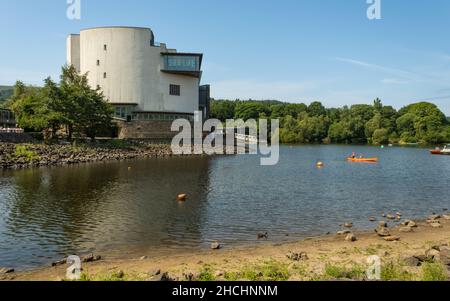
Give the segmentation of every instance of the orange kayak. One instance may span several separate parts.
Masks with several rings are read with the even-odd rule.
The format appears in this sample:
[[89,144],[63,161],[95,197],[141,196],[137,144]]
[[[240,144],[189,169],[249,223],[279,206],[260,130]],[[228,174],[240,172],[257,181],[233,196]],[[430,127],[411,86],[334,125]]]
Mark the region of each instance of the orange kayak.
[[379,159],[377,158],[348,158],[346,159],[350,162],[360,162],[364,163],[365,162],[370,163],[374,163],[379,161]]

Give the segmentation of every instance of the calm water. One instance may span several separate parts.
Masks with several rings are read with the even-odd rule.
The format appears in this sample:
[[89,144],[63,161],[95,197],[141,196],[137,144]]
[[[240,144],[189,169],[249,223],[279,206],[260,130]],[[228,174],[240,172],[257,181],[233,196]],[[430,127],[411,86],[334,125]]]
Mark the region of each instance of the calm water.
[[[47,264],[68,254],[84,254],[90,252],[117,254],[124,256],[142,256],[156,251],[173,252],[195,249],[207,249],[210,241],[219,240],[227,247],[255,244],[257,232],[269,231],[271,243],[302,238],[337,230],[344,221],[353,221],[358,229],[368,229],[373,226],[368,221],[368,216],[400,211],[408,218],[422,218],[434,211],[439,212],[450,207],[450,157],[430,156],[426,150],[411,148],[389,148],[330,146],[282,147],[280,163],[274,167],[259,167],[259,158],[254,156],[239,156],[208,158],[187,158],[110,163],[6,172],[0,173],[0,266],[26,268]],[[345,158],[354,150],[369,156],[378,156],[382,161],[378,164],[346,163]],[[182,192],[189,194],[189,201],[183,205],[175,201],[176,195]],[[325,168],[317,169],[314,164],[319,160],[326,162]]]

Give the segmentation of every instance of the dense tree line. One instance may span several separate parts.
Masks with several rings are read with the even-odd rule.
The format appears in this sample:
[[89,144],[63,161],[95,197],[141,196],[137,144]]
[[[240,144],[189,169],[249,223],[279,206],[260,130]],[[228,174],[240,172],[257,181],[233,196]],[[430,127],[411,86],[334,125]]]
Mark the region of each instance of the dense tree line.
[[10,97],[11,97],[13,91],[12,87],[4,86],[0,86],[0,108],[4,102]]
[[309,105],[284,103],[273,101],[247,101],[213,100],[211,107],[212,117],[224,121],[228,119],[245,119],[273,118],[280,119],[280,136],[282,143],[364,143],[377,144],[400,143],[404,144],[409,143],[436,144],[450,142],[450,123],[448,119],[439,109],[436,105],[426,102],[422,102],[409,105],[398,111],[390,106],[384,106],[380,100],[376,99],[373,105],[367,105],[363,104],[340,108],[326,108],[319,102],[314,102]]
[[111,127],[112,115],[112,109],[105,99],[102,93],[98,90],[94,90],[89,86],[86,74],[79,74],[73,66],[64,66],[62,70],[59,84],[55,83],[51,78],[47,78],[43,87],[26,86],[20,81],[15,84],[12,95],[8,101],[7,106],[15,113],[18,125],[26,130],[44,132],[46,138],[52,138],[59,130],[64,129],[69,141],[75,133],[79,135],[93,138],[99,133]]

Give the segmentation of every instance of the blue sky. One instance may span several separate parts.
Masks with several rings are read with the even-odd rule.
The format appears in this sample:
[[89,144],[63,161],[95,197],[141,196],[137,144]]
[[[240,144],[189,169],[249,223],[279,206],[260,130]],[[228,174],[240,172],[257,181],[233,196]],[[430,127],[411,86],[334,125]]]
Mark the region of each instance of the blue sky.
[[205,54],[203,83],[211,83],[214,98],[269,99],[296,102],[322,101],[327,107],[358,103],[371,103],[374,98],[380,97],[384,103],[398,108],[413,101],[428,100],[438,104],[446,114],[450,116],[450,0],[382,0],[382,20],[370,20],[366,16],[367,0],[127,0],[82,0],[81,20],[69,20],[66,16],[67,0],[0,0],[0,84],[11,84],[20,79],[31,84],[40,84],[46,76],[58,77],[60,66],[65,63],[65,37],[87,27],[117,25],[152,27],[157,40],[181,51],[201,52]]

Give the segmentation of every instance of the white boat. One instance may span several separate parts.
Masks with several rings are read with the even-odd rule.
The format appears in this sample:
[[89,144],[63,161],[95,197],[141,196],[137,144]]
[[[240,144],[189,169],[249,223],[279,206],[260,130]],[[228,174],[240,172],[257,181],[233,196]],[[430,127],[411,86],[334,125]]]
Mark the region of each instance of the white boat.
[[450,144],[448,145],[446,145],[443,149],[437,148],[434,150],[430,150],[431,154],[436,155],[450,155]]

